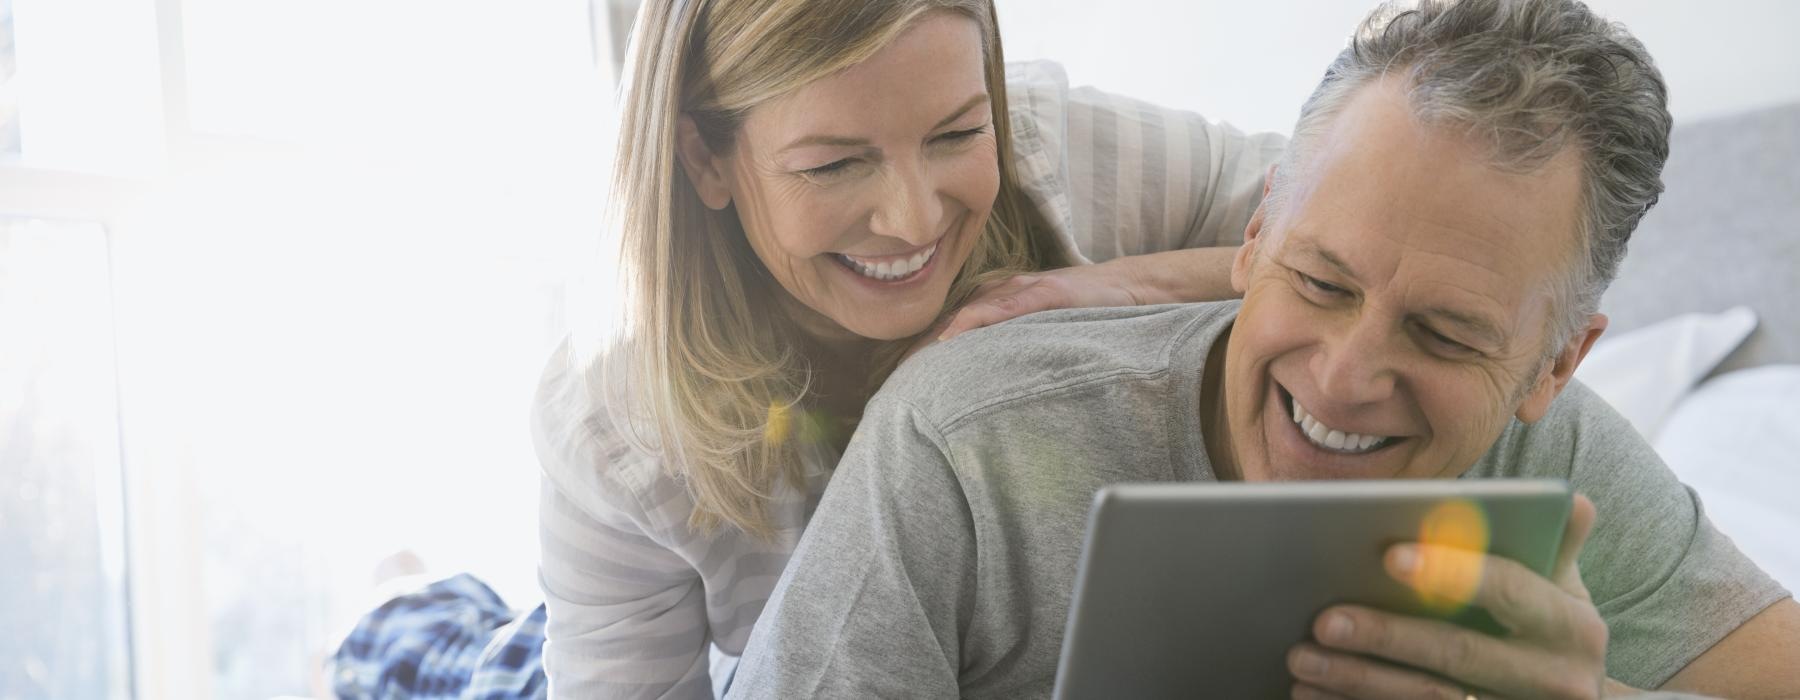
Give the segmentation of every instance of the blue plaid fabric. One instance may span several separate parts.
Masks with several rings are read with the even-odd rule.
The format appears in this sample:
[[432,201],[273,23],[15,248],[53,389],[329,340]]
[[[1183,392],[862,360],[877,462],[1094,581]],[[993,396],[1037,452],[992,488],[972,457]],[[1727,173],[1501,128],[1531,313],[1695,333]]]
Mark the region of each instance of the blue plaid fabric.
[[517,619],[497,594],[473,576],[460,574],[391,600],[362,618],[333,656],[333,690],[344,700],[511,700],[546,698],[547,686],[541,660],[546,610],[542,605]]

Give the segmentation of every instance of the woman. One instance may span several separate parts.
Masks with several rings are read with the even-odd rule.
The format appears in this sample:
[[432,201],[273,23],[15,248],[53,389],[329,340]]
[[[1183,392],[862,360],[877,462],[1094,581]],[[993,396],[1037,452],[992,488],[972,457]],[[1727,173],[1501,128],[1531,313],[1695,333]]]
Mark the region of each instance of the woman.
[[1228,250],[1187,250],[1237,243],[1281,143],[1276,137],[1249,138],[1203,120],[1068,86],[1054,65],[1005,66],[990,0],[649,0],[639,12],[625,92],[614,201],[623,238],[626,321],[619,336],[604,343],[565,343],[543,377],[533,415],[542,473],[540,578],[547,606],[489,645],[487,664],[529,669],[536,625],[544,624],[543,667],[558,697],[708,697],[719,691],[793,548],[865,401],[904,352],[915,344],[1044,308],[1212,299],[1227,295]]

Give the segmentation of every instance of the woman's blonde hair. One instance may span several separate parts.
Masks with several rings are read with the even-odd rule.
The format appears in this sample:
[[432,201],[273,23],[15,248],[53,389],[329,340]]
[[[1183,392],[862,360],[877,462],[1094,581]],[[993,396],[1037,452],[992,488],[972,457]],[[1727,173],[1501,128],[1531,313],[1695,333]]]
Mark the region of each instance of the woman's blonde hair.
[[[780,289],[748,244],[734,208],[717,211],[705,207],[675,158],[677,118],[690,115],[714,153],[728,150],[750,109],[871,57],[926,13],[948,10],[980,24],[998,153],[1000,188],[991,217],[949,295],[948,305],[958,304],[982,281],[1012,272],[1064,266],[1069,262],[1019,188],[1013,170],[1002,52],[991,0],[652,0],[641,8],[626,72],[610,221],[621,234],[621,275],[625,304],[621,341],[604,359],[622,364],[601,373],[624,386],[605,387],[610,412],[633,445],[660,456],[673,476],[683,480],[695,503],[689,526],[706,533],[726,524],[763,539],[773,535],[767,505],[779,479],[800,486],[804,440],[790,439],[811,379],[804,338],[776,303]],[[873,383],[884,377],[909,339],[884,348]]]

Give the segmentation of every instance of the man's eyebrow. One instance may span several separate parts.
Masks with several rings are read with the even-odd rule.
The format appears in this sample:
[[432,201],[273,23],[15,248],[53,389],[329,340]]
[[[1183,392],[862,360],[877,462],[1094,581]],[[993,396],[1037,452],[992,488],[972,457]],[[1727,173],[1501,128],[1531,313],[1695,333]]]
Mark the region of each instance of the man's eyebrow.
[[[869,145],[869,141],[864,138],[824,135],[811,135],[796,140],[783,147],[778,153],[806,146],[825,146],[860,147]],[[932,127],[930,131],[936,131],[963,117],[973,108],[989,99],[989,95],[985,91],[972,96],[958,107],[948,116]]]
[[1323,248],[1311,241],[1301,240],[1296,241],[1301,253],[1316,257],[1352,281],[1360,282],[1357,276],[1347,263],[1333,253]]

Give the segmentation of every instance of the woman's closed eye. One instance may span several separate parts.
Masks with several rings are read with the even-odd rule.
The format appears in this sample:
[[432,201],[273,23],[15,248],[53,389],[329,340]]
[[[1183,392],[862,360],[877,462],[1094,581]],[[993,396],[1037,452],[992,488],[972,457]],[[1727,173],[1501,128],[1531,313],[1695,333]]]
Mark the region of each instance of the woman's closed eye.
[[944,133],[933,139],[938,143],[955,145],[965,142],[979,135],[986,133],[988,129],[987,124],[976,128]]
[[825,177],[837,174],[847,169],[854,164],[854,159],[847,158],[834,161],[823,165],[801,170],[802,174],[813,177]]

